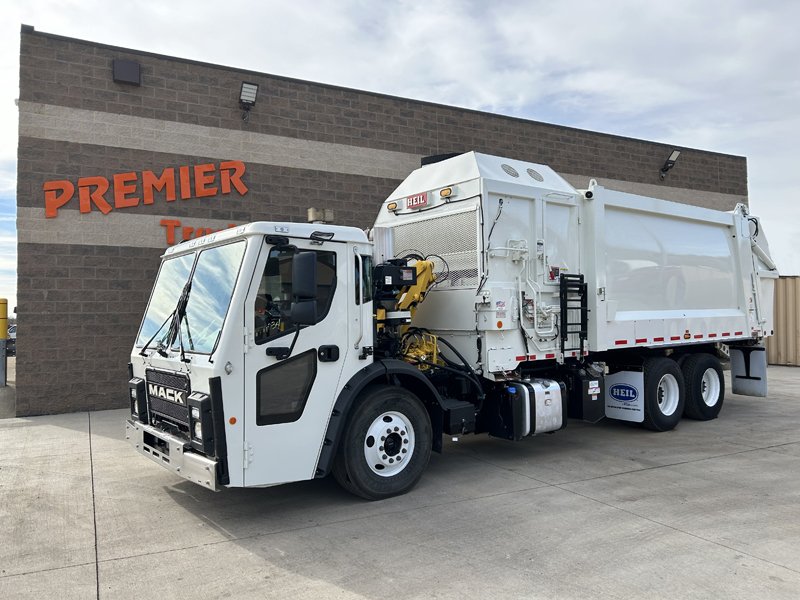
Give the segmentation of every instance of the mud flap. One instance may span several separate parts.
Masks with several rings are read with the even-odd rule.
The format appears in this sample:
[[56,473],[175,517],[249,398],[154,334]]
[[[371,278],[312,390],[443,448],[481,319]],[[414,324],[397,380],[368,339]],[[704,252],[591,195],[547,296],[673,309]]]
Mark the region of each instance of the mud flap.
[[644,373],[640,371],[621,371],[605,376],[605,417],[620,420],[641,423],[644,419]]
[[768,392],[767,377],[767,353],[765,347],[761,346],[730,347],[732,393],[740,395],[759,397],[766,397]]

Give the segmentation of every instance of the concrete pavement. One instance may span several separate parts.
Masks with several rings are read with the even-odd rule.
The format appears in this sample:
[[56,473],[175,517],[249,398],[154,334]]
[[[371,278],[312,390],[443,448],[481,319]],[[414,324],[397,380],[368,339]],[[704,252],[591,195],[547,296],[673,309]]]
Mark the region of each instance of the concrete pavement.
[[593,426],[571,421],[567,430],[514,444],[478,435],[447,443],[444,456],[434,455],[422,483],[408,495],[376,503],[364,502],[343,492],[329,479],[265,489],[228,490],[215,494],[173,476],[129,448],[123,439],[125,410],[0,420],[0,575],[0,598],[348,598],[710,598],[796,598],[800,596],[800,368],[770,367],[770,398],[758,399],[728,396],[721,418],[706,424],[684,420],[675,431],[657,434],[611,420]]

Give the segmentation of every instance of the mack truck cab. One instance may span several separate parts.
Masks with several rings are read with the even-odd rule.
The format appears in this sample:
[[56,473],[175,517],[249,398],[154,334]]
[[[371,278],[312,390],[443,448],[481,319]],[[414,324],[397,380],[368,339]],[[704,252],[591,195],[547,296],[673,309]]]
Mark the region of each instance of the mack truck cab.
[[[166,250],[134,348],[130,370],[131,417],[127,422],[126,435],[136,449],[175,473],[206,488],[266,486],[323,476],[334,469],[339,480],[362,496],[377,497],[413,486],[425,468],[433,441],[428,412],[413,390],[430,395],[430,385],[415,368],[399,360],[373,362],[372,247],[363,230],[338,226],[260,222],[206,236]],[[342,417],[356,398],[362,406],[350,427],[370,430],[368,446],[344,447],[335,458],[345,423]],[[348,470],[357,466],[363,470],[351,479]],[[360,460],[345,457],[355,452]]]

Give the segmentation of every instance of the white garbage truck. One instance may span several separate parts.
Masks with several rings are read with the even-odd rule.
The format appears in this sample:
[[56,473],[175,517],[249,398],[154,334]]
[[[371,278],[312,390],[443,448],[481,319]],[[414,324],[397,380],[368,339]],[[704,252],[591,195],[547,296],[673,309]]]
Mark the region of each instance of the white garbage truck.
[[471,152],[421,167],[410,174],[381,206],[371,232],[330,224],[257,222],[179,244],[165,252],[131,356],[129,388],[131,413],[125,435],[137,451],[179,476],[209,489],[268,486],[333,475],[345,489],[370,500],[408,492],[422,477],[432,451],[442,452],[442,437],[482,433],[513,442],[566,428],[569,418],[593,422],[606,418],[635,422],[654,431],[672,430],[683,417],[707,421],[718,416],[726,393],[722,362],[730,361],[732,391],[740,395],[767,395],[765,337],[772,333],[773,284],[777,274],[760,221],[742,205],[728,213],[605,189],[594,180],[578,191],[547,166]]

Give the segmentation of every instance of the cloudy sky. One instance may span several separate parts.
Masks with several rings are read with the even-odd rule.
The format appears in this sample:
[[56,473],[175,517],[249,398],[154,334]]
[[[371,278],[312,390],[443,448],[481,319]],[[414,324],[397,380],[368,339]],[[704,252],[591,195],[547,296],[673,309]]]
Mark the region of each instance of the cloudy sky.
[[616,134],[748,157],[750,208],[763,218],[773,254],[783,274],[800,275],[800,202],[792,196],[791,187],[800,159],[800,35],[800,3],[795,0],[673,0],[669,2],[564,0],[468,1],[442,0],[381,2],[365,0],[309,1],[163,0],[114,3],[91,0],[30,0],[5,3],[0,31],[0,294],[16,304],[15,170],[20,23],[30,24],[40,31],[185,58]]

